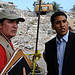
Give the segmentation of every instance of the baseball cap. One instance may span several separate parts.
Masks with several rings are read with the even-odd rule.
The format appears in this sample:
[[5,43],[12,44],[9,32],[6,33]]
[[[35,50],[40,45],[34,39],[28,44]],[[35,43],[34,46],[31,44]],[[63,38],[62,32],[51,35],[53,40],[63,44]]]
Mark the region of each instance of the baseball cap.
[[6,18],[7,19],[14,19],[12,20],[17,19],[19,21],[24,22],[25,20],[25,19],[20,17],[16,12],[10,9],[4,9],[0,11],[0,19]]

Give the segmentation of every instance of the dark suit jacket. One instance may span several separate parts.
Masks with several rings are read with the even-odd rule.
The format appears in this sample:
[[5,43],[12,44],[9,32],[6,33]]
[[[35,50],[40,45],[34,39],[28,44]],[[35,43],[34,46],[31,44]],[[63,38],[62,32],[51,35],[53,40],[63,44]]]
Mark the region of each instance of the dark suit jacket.
[[[68,41],[66,45],[64,57],[63,64],[62,75],[75,75],[75,33],[70,32],[69,34]],[[58,69],[57,56],[57,50],[56,41],[56,37],[46,43],[45,46],[46,58],[47,68],[48,74],[46,75],[58,75]]]

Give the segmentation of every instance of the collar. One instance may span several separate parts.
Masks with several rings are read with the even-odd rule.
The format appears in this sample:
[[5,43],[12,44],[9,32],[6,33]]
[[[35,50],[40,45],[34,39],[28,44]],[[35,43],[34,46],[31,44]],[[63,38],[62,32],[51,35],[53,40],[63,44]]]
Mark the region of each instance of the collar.
[[0,33],[0,35],[6,39],[9,43],[12,41],[10,40],[2,33]]
[[68,41],[69,29],[67,33],[67,34],[63,36],[60,40],[62,41],[60,42],[57,37],[56,35],[56,43],[60,43],[64,40],[65,42],[69,42]]

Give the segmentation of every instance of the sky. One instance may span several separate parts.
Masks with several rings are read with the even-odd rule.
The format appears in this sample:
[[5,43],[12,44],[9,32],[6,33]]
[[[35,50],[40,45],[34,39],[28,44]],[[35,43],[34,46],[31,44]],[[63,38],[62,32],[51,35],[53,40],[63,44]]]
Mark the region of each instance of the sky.
[[[23,10],[27,10],[28,7],[32,12],[34,10],[33,5],[34,1],[38,1],[36,0],[0,0],[0,1],[9,2],[13,2],[15,6],[16,4],[17,7],[16,8]],[[74,4],[75,4],[75,0],[44,0],[42,1],[47,3],[47,2],[51,3],[55,1],[57,3],[61,5],[59,6],[64,8],[62,9],[65,11],[70,11],[71,7],[72,9]]]

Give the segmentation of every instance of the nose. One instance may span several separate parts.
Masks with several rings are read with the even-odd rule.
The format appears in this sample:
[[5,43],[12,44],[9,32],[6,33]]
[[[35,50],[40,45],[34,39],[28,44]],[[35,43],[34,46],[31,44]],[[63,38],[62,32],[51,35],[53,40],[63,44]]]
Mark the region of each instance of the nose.
[[64,26],[64,23],[62,22],[59,24],[62,26]]
[[17,25],[16,21],[13,22],[13,27],[17,28],[18,27],[18,23]]

